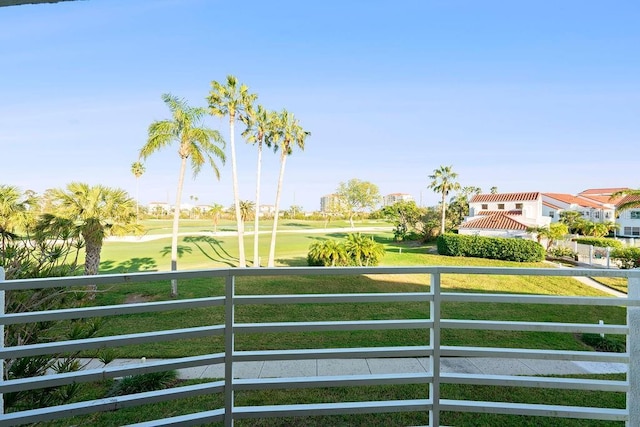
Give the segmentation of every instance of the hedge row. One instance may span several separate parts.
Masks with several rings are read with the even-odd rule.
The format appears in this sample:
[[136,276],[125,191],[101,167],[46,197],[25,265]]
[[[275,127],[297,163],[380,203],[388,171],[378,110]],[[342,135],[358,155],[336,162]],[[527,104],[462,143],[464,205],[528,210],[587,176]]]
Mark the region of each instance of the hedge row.
[[607,238],[585,237],[576,238],[571,239],[579,244],[590,245],[597,247],[605,247],[618,248],[622,248],[623,246],[622,242],[614,239]]
[[446,234],[438,237],[437,242],[437,247],[439,255],[456,256],[462,256],[495,259],[522,262],[539,262],[544,260],[545,256],[545,250],[539,243],[529,240],[510,238],[498,238],[466,235]]
[[610,255],[613,259],[617,261],[621,269],[627,269],[640,268],[640,248],[632,247],[627,247],[625,248],[616,248],[612,250]]

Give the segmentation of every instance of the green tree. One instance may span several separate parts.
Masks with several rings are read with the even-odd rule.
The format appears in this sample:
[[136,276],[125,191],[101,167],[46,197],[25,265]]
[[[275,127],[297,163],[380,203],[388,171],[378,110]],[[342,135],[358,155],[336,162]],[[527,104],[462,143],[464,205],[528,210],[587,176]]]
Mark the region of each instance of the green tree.
[[391,205],[386,206],[381,209],[382,216],[395,223],[394,234],[395,239],[398,241],[404,240],[409,232],[415,229],[423,214],[423,209],[419,208],[415,202],[416,201],[399,201]]
[[253,104],[258,96],[254,94],[250,94],[247,86],[243,84],[239,84],[235,76],[227,75],[226,85],[216,81],[212,81],[211,85],[212,87],[208,99],[210,113],[215,116],[229,118],[230,143],[235,214],[238,231],[239,267],[246,267],[246,259],[244,247],[244,230],[241,215],[237,171],[237,167],[235,145],[235,123],[237,119],[241,119],[245,115],[247,108]]
[[303,210],[302,206],[296,205],[291,205],[287,211],[285,213],[286,217],[290,218],[291,219],[295,219],[300,218],[303,212]]
[[217,227],[219,223],[221,217],[224,212],[224,208],[222,205],[215,203],[208,212],[208,214],[212,217],[214,225],[214,233],[218,232],[217,231]]
[[0,185],[0,250],[4,251],[8,241],[16,232],[18,228],[24,228],[33,218],[31,209],[36,201],[35,195],[30,196],[21,192],[16,186]]
[[345,182],[341,182],[336,192],[340,207],[348,214],[351,228],[354,228],[354,216],[368,209],[375,209],[380,202],[381,197],[378,186],[370,182],[360,180],[355,178]]
[[[154,122],[149,126],[147,143],[140,149],[140,157],[145,160],[154,153],[176,142],[178,143],[178,153],[181,160],[173,222],[171,261],[171,271],[177,270],[178,247],[178,231],[181,201],[187,158],[191,160],[191,167],[194,177],[198,174],[205,162],[209,162],[218,180],[220,175],[218,167],[214,160],[214,157],[224,164],[225,158],[224,149],[224,140],[218,131],[200,125],[207,112],[204,108],[189,107],[185,101],[170,94],[163,94],[162,99],[171,111],[172,118]],[[173,279],[171,283],[171,296],[176,297],[178,293],[177,280]]]
[[[112,235],[123,235],[141,230],[140,226],[135,223],[135,202],[123,189],[111,188],[100,185],[92,186],[85,183],[74,182],[67,185],[66,189],[54,189],[49,192],[55,211],[55,216],[72,221],[76,226],[85,243],[85,258],[84,275],[98,275],[102,245],[105,238]],[[95,291],[94,285],[90,290]]]
[[447,210],[447,217],[450,223],[454,228],[461,224],[465,217],[469,215],[469,201],[472,197],[481,193],[481,189],[479,187],[469,186],[465,186],[450,200],[449,207]]
[[243,222],[245,222],[251,219],[254,214],[255,210],[255,203],[251,201],[247,200],[242,200],[241,202],[240,200],[241,218]]
[[136,223],[139,219],[139,178],[144,174],[145,170],[144,163],[137,161],[131,164],[131,173],[135,176],[136,180]]
[[585,222],[580,212],[571,210],[566,210],[559,213],[559,221],[565,224],[568,228],[570,233],[578,233],[580,226]]
[[273,142],[275,148],[280,150],[280,169],[275,204],[275,209],[268,262],[268,267],[273,267],[275,263],[275,255],[276,237],[279,214],[279,208],[284,175],[286,162],[287,157],[293,153],[293,147],[297,146],[304,151],[306,137],[310,136],[310,132],[304,130],[294,115],[286,110],[283,110],[277,117],[274,122],[273,135],[274,137]]
[[498,187],[496,186],[492,186],[490,189],[490,193],[493,194],[497,194],[498,192]]
[[441,224],[440,233],[445,234],[446,206],[446,198],[450,191],[456,191],[460,189],[460,184],[456,181],[458,174],[453,171],[451,166],[440,166],[432,175],[428,175],[431,180],[429,187],[435,192],[441,194]]
[[[261,176],[262,154],[263,145],[269,148],[272,146],[272,138],[273,128],[276,117],[276,113],[268,111],[261,105],[258,105],[256,109],[250,108],[247,109],[247,114],[241,117],[246,126],[246,130],[242,134],[248,143],[256,144],[258,153],[257,164],[257,171],[255,205],[258,210],[260,206],[260,190]],[[254,220],[254,258],[253,263],[254,267],[259,267],[259,214],[256,214]]]

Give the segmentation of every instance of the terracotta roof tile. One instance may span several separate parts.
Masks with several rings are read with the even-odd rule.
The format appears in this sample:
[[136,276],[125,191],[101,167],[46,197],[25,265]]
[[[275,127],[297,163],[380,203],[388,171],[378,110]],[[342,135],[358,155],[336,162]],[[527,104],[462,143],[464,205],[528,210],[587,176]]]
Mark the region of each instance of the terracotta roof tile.
[[543,205],[553,209],[556,210],[561,210],[562,208],[553,204],[550,203],[546,201],[543,201],[542,203]]
[[620,191],[627,190],[630,188],[623,187],[621,188],[604,188],[588,189],[581,192],[580,195],[594,195],[609,196],[614,193]]
[[507,211],[501,210],[482,210],[475,214],[479,216],[481,215],[486,216],[498,214],[505,214],[509,215],[514,216],[522,215],[522,210],[511,210]]
[[534,201],[540,198],[540,192],[524,192],[522,193],[512,193],[490,194],[480,194],[476,195],[472,198],[470,202],[509,202],[514,201],[518,202],[523,201]]
[[631,202],[637,202],[637,206],[640,207],[640,196],[636,195],[628,195],[616,202],[616,207],[624,203]]
[[595,199],[591,199],[586,197],[577,197],[569,194],[559,193],[543,193],[544,196],[566,203],[570,204],[574,204],[578,205],[582,207],[595,208],[601,208],[603,203],[598,203]]
[[483,229],[506,230],[527,230],[528,226],[514,219],[503,213],[496,214],[471,220],[460,225],[459,228],[470,229]]

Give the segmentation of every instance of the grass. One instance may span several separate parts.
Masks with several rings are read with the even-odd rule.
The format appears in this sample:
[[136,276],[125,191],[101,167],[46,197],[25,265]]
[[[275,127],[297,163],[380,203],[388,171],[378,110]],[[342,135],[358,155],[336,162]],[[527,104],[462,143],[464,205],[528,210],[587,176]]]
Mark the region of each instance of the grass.
[[[395,385],[389,386],[347,387],[286,390],[248,391],[236,393],[236,406],[283,404],[413,399],[423,399],[428,397],[428,385]],[[625,408],[625,393],[611,393],[565,390],[443,384],[441,388],[441,399],[478,400],[508,402],[558,404],[574,406],[588,406],[612,408]],[[211,394],[183,399],[79,417],[75,417],[45,424],[51,426],[82,425],[107,426],[128,424],[204,411],[223,407],[223,394]],[[341,415],[325,417],[295,417],[236,421],[237,426],[273,426],[309,427],[319,426],[423,425],[428,424],[428,413],[424,412],[385,414]],[[520,426],[561,427],[578,426],[583,427],[620,426],[624,423],[540,417],[534,417],[444,412],[441,416],[441,422],[446,425],[473,426],[514,425]],[[79,399],[83,400],[99,398],[108,390],[111,382],[107,381],[84,387]],[[615,380],[624,380],[624,374],[577,376],[571,377]],[[183,381],[180,385],[188,385],[205,382],[201,380]],[[211,426],[222,426],[219,422]]]
[[[252,278],[237,278],[236,290],[238,294],[361,293],[366,292],[424,292],[429,290],[430,277],[426,275],[369,275],[341,277],[304,276]],[[328,320],[406,319],[428,318],[428,306],[423,303],[407,303],[313,304],[276,305],[240,306],[236,308],[236,321],[241,323]],[[378,331],[323,332],[238,335],[235,343],[239,350],[377,346],[381,345],[415,345],[428,342],[428,335],[422,330],[384,330]],[[616,307],[572,306],[561,307],[540,305],[445,303],[442,309],[443,317],[457,319],[524,320],[596,323],[602,319],[608,324],[625,323],[625,310]],[[442,275],[443,291],[468,292],[485,292],[599,296],[603,294],[570,278],[521,276]],[[548,333],[454,330],[443,330],[442,337],[444,345],[492,346],[580,350],[590,349],[572,334]],[[153,313],[123,316],[109,318],[101,331],[102,335],[140,332],[220,324],[224,318],[223,308],[206,308],[179,312]],[[386,247],[385,265],[454,265],[508,267],[550,267],[543,263],[519,263],[471,258],[444,257],[428,253],[433,246],[394,243],[386,233],[376,236]],[[180,357],[223,350],[222,338],[213,338],[147,344],[117,349],[119,357]],[[96,305],[121,304],[134,298],[151,301],[168,300],[169,282],[151,282],[105,287],[96,299]],[[215,260],[201,261],[204,254],[232,257],[235,246],[232,238],[215,242],[185,238],[186,242],[197,248],[184,257],[181,267],[200,268],[211,267]],[[279,240],[283,246],[281,250],[289,258],[281,258],[281,263],[304,265],[304,255],[310,242],[316,239],[346,237],[345,232],[327,235],[284,234]],[[180,299],[223,295],[224,287],[222,279],[196,279],[179,282]],[[105,253],[120,257],[136,255],[129,260],[133,272],[145,265],[138,260],[145,258],[142,250],[156,251],[162,246],[163,240],[137,244],[110,244]],[[122,269],[127,261],[109,261],[110,273]]]
[[[236,290],[238,294],[285,294],[387,292],[424,292],[429,290],[430,275],[365,275],[361,276],[298,276],[242,277],[237,279]],[[312,304],[237,306],[236,321],[240,323],[293,321],[428,318],[428,304],[408,301],[408,303]],[[411,345],[427,344],[429,337],[424,330],[323,332],[236,335],[236,350],[246,350]],[[443,317],[457,319],[520,320],[595,323],[602,319],[608,324],[625,323],[625,310],[616,307],[446,303],[442,307]],[[599,296],[603,294],[570,278],[520,276],[455,275],[442,275],[443,291],[516,293]],[[513,401],[611,407],[624,407],[624,394],[540,389],[442,385],[442,398],[480,400]],[[405,385],[399,386],[241,392],[236,395],[236,405],[420,398],[427,397],[426,385]],[[443,345],[579,350],[590,350],[588,346],[572,334],[525,332],[442,330]],[[220,324],[225,316],[221,307],[172,312],[115,316],[107,319],[99,335],[110,335]],[[119,425],[222,407],[222,395],[209,395],[53,422],[46,425]],[[167,270],[169,238],[134,244],[107,242],[104,247],[101,268],[102,273]],[[471,258],[452,258],[433,255],[433,246],[392,242],[390,234],[381,233],[375,238],[385,245],[386,255],[382,264],[395,266],[448,265],[509,267],[550,267],[542,263],[518,263]],[[196,237],[181,237],[180,269],[227,267],[237,263],[237,240],[233,237]],[[413,425],[428,423],[425,413],[388,414],[274,419],[236,422],[241,426]],[[222,337],[163,342],[117,348],[116,357],[181,357],[223,351]],[[498,425],[547,426],[610,426],[622,424],[589,421],[458,413],[443,413],[442,424],[473,426]],[[121,304],[135,297],[148,301],[169,300],[169,282],[157,281],[148,283],[104,286],[94,302],[98,305]],[[282,234],[278,236],[278,265],[306,265],[306,252],[310,243],[318,239],[347,237],[345,232],[328,234]],[[194,279],[181,281],[179,285],[180,299],[224,295],[223,279]],[[102,398],[111,383],[107,382],[84,386],[79,400]],[[261,240],[261,254],[267,254],[268,238]],[[250,240],[247,236],[247,258],[252,259]]]
[[592,277],[592,279],[606,286],[624,293],[628,293],[628,281],[626,278],[610,277]]

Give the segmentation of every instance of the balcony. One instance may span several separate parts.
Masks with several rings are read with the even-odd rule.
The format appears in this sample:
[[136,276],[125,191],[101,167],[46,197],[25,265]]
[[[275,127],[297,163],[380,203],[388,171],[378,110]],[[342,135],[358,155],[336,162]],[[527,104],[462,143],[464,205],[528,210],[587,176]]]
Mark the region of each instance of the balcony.
[[[220,310],[225,321],[208,325],[0,348],[0,358],[5,359],[79,351],[86,352],[123,346],[217,337],[221,343],[221,351],[123,366],[111,366],[17,380],[3,380],[0,384],[1,394],[70,384],[92,382],[138,374],[218,364],[224,366],[224,379],[150,392],[140,393],[30,410],[0,414],[0,426],[13,426],[216,393],[223,395],[224,405],[216,409],[145,422],[136,425],[194,425],[211,422],[222,422],[229,427],[237,420],[263,418],[394,412],[428,412],[430,426],[440,426],[440,412],[470,412],[623,421],[632,427],[640,424],[640,270],[615,270],[454,267],[377,267],[372,268],[289,268],[225,269],[7,281],[0,280],[0,299],[4,308],[4,291],[52,287],[115,286],[134,286],[144,283],[178,279],[182,282],[202,278],[223,282],[224,295],[187,299],[112,305],[4,315],[0,319],[3,330],[5,325],[89,318],[114,318],[118,316],[196,309]],[[590,276],[622,277],[628,280],[629,298],[441,292],[442,275],[468,275],[480,281],[483,275],[518,276]],[[426,292],[256,295],[236,293],[236,281],[248,277],[271,280],[279,276],[317,278],[321,276],[361,276],[395,275],[428,277]],[[627,335],[626,353],[440,345],[442,330],[465,330],[616,334]],[[429,361],[425,373],[411,373],[274,378],[235,378],[234,371],[240,362],[255,361],[422,357]],[[464,374],[442,372],[441,363],[443,357],[526,359],[627,363],[627,378],[623,381],[505,375]],[[626,325],[461,319],[443,318],[441,308],[453,303],[480,304],[528,304],[627,307]],[[359,320],[341,321],[331,320],[243,323],[237,320],[236,309],[245,306],[276,305],[284,310],[291,305],[322,305],[372,303],[387,304],[405,302],[424,304],[424,317],[411,319]],[[441,384],[462,384],[620,392],[627,394],[626,409],[447,399],[441,397]],[[428,393],[421,399],[244,406],[236,405],[236,394],[242,391],[354,386],[387,384],[428,384]],[[282,334],[302,332],[406,330],[424,330],[424,341],[407,346],[276,349],[235,349],[237,338],[247,334]]]

